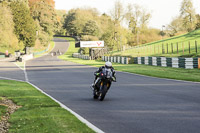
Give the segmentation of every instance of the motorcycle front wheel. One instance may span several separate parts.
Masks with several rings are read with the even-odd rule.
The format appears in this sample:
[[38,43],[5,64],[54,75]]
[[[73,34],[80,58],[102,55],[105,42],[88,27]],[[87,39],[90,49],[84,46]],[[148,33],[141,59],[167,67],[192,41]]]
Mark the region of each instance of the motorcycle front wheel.
[[103,86],[101,87],[103,87],[100,93],[99,98],[100,101],[103,101],[107,92],[107,86],[105,85]]
[[98,95],[96,95],[96,91],[94,91],[93,94],[93,99],[98,99]]

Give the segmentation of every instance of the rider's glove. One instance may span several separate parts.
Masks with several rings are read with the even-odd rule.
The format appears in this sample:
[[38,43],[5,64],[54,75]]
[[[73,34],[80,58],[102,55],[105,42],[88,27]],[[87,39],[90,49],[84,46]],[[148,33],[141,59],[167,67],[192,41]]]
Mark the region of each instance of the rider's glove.
[[95,76],[99,76],[99,73],[94,73]]
[[116,82],[116,78],[114,77],[112,77],[112,79],[115,83]]

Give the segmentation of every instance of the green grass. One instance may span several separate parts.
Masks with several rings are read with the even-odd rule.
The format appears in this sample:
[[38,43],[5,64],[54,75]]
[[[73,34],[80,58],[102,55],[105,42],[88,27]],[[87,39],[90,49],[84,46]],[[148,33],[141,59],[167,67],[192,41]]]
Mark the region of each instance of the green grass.
[[[126,65],[127,64],[121,64],[113,63],[113,67],[118,71],[128,72],[132,73],[139,74],[156,77],[163,78],[175,79],[180,80],[193,81],[200,82],[200,71],[197,69],[191,69],[193,70],[179,68],[161,67],[155,66],[151,66],[134,64],[130,64]],[[77,52],[75,48],[74,43],[70,43],[70,49],[69,47],[70,53],[66,52],[65,55],[59,56],[59,58],[65,60],[81,64],[97,67],[103,66],[105,63],[106,62],[95,60],[85,60],[77,58],[73,58],[71,54],[74,52]],[[64,38],[67,39],[69,38]]]
[[[0,119],[1,121],[1,117],[5,115],[7,108],[6,106],[0,105]],[[1,102],[1,98],[0,100]]]
[[6,97],[11,100],[16,104],[22,107],[12,114],[10,120],[9,118],[9,122],[11,125],[8,132],[13,133],[19,132],[22,133],[46,133],[44,132],[51,133],[84,133],[82,132],[92,133],[93,131],[84,124],[80,122],[77,118],[70,113],[64,109],[60,107],[60,105],[55,102],[51,99],[27,83],[23,82],[12,81],[6,80],[0,80],[0,97]]
[[[41,54],[36,55],[33,57],[37,58],[42,56],[46,54],[47,53],[51,52],[53,49],[55,45],[54,41],[50,41],[50,45],[49,50]],[[37,51],[34,52],[39,52],[44,50],[46,49],[41,50],[41,49]]]
[[[115,52],[111,53],[111,55],[128,56],[136,57],[139,56],[157,56],[176,57],[180,56],[185,57],[195,57],[200,56],[200,29],[198,30],[196,30],[189,33],[178,36],[172,37],[167,39],[161,40],[155,42],[149,43],[142,45],[139,48],[135,47],[131,49],[125,51],[119,52]],[[197,41],[198,50],[196,54],[195,44],[195,41]],[[189,54],[189,41],[190,43],[190,48],[191,46],[190,53]],[[172,51],[172,44],[173,46],[173,54]],[[163,54],[162,49],[164,49],[164,53]],[[168,55],[167,52],[167,47],[168,49]],[[178,42],[178,46],[177,48],[177,44]],[[178,47],[178,51],[177,49]],[[184,48],[184,52],[183,50]]]

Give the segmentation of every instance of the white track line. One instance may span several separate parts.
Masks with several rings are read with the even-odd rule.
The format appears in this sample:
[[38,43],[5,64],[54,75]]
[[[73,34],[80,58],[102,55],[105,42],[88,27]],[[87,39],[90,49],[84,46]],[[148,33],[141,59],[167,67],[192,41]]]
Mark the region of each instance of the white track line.
[[22,82],[26,82],[26,81],[15,79],[5,77],[1,77],[0,75],[0,79],[10,80]]
[[25,81],[28,82],[29,81],[28,78],[26,71],[26,66],[25,68],[26,62],[24,62],[24,68],[21,68],[17,63],[13,63],[20,68],[24,73],[25,77]]
[[[42,93],[49,97],[56,102],[63,108],[71,113],[83,123],[85,124],[94,131],[98,133],[104,133],[104,132],[91,123],[75,112],[60,102],[48,94],[43,91],[35,85],[29,82],[26,70],[26,62],[24,62],[24,69],[23,69],[15,63],[13,64],[16,64],[20,69],[24,71],[25,77],[25,78],[26,82],[37,89],[38,90]],[[15,80],[15,79],[8,78],[2,77],[0,77],[0,78],[5,79],[11,80]],[[25,82],[25,81],[17,80],[15,81],[18,81]]]
[[28,83],[37,89],[42,93],[49,97],[60,105],[60,106],[68,111],[78,118],[81,122],[85,123],[85,124],[96,132],[99,133],[104,133],[104,132],[92,124],[81,116],[66,106],[51,96],[43,91],[41,89],[29,82],[26,83]]
[[98,128],[88,121],[78,114],[63,104],[48,94],[46,93],[42,90],[33,84],[29,82],[21,80],[14,79],[5,77],[0,77],[0,79],[12,80],[14,81],[25,82],[29,84],[38,90],[42,93],[49,97],[54,101],[57,103],[63,108],[71,113],[76,117],[83,123],[84,123],[90,128],[96,132],[99,133],[104,133],[103,131]]

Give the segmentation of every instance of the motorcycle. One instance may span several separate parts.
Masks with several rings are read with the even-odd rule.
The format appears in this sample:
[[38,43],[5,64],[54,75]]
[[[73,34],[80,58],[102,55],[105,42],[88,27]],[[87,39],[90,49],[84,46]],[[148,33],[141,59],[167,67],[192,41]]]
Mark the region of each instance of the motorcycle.
[[111,84],[113,81],[116,82],[116,80],[114,80],[113,75],[113,71],[112,73],[111,69],[109,69],[105,68],[105,70],[104,68],[100,74],[99,72],[98,78],[100,79],[96,79],[99,81],[96,84],[96,85],[93,90],[93,98],[96,99],[100,99],[98,100],[103,101],[111,85]]

